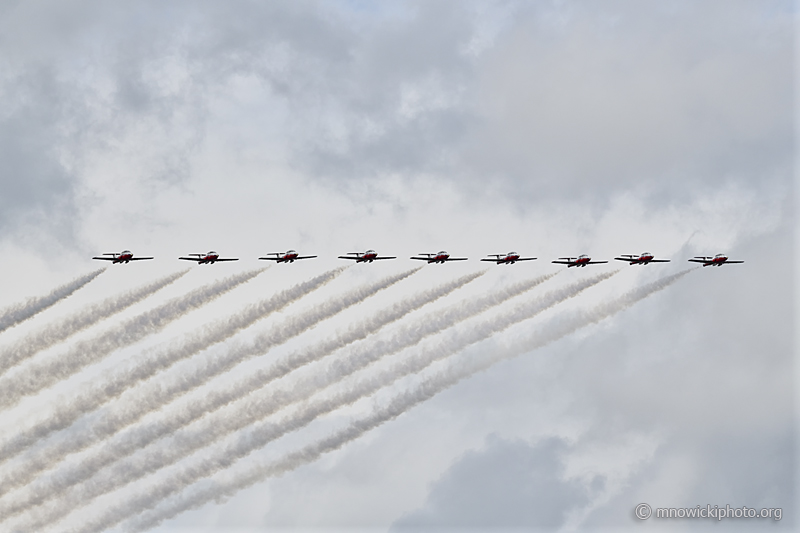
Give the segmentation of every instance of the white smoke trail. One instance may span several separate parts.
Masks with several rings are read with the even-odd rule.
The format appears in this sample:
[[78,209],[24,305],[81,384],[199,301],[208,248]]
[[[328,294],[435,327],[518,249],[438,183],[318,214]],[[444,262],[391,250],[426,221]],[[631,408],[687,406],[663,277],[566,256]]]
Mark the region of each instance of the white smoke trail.
[[[373,376],[362,379],[356,385],[332,398],[322,398],[304,405],[300,412],[277,423],[261,423],[222,451],[212,452],[182,468],[149,493],[114,508],[120,514],[104,513],[102,518],[90,524],[99,524],[100,530],[156,504],[164,497],[230,464],[282,435],[300,428],[322,415],[366,396],[406,375],[419,371],[431,364],[491,335],[554,306],[613,275],[609,273],[596,276],[547,293],[533,302],[526,302],[455,337],[442,342],[434,348],[407,358]],[[121,461],[70,494],[47,511],[38,510],[26,525],[26,529],[35,529],[49,522],[49,517],[61,516],[100,494],[113,490],[124,484],[188,455],[198,448],[256,421],[274,411],[275,403],[282,398],[292,399],[290,390],[274,395],[264,395],[248,400],[233,413],[223,413],[204,419],[200,426],[189,431],[183,431],[157,450],[151,451],[142,459]],[[306,391],[300,395],[309,394],[314,391]]]
[[[515,283],[510,286],[481,297],[475,297],[445,309],[429,313],[410,325],[398,328],[388,340],[377,339],[365,346],[350,348],[346,359],[335,362],[335,375],[342,376],[350,373],[382,357],[394,354],[405,348],[416,344],[426,337],[433,335],[464,320],[477,315],[533,288],[556,275],[551,274]],[[320,358],[319,352],[328,353],[328,343],[322,343],[316,347],[292,354],[268,368],[257,371],[246,381],[238,384],[239,390],[253,391],[303,366]],[[323,381],[329,378],[320,375],[319,387]],[[329,346],[335,349],[340,346]]]
[[76,373],[86,366],[100,360],[113,351],[121,347],[126,346],[160,330],[168,324],[192,310],[200,307],[261,273],[265,269],[261,269],[228,277],[224,280],[207,285],[180,297],[175,298],[153,309],[126,320],[123,324],[94,337],[78,343],[65,354],[59,354],[39,363],[35,361],[0,377],[0,408],[7,408],[13,406],[23,398],[34,394]]
[[[589,325],[596,323],[633,305],[639,301],[669,286],[691,270],[687,270],[635,289],[614,300],[598,306],[590,311],[573,313],[568,319],[555,321],[550,327],[546,325],[523,341],[490,354],[482,354],[480,358],[467,364],[454,364],[416,386],[395,396],[388,404],[327,437],[311,444],[276,461],[267,463],[256,463],[249,461],[220,480],[208,480],[155,509],[124,523],[124,530],[131,532],[145,531],[181,513],[201,506],[211,501],[219,502],[237,492],[269,477],[279,476],[318,459],[323,454],[338,449],[384,423],[390,421],[412,408],[470,376],[489,367],[498,362],[531,352]],[[117,519],[109,519],[112,513],[105,514],[85,524],[79,531],[83,533],[103,530],[102,523],[112,521],[119,524]]]
[[53,324],[47,325],[32,333],[0,352],[0,375],[24,360],[89,327],[123,310],[144,299],[166,286],[172,283],[189,271],[184,270],[125,293],[108,298],[101,302],[88,306]]
[[47,295],[29,299],[24,302],[8,307],[0,312],[0,332],[1,332],[32,317],[70,295],[87,284],[101,274],[106,269],[101,269],[78,278],[55,289]]
[[[94,442],[106,431],[112,434],[123,427],[133,423],[146,413],[159,408],[179,395],[199,386],[209,379],[249,357],[261,354],[270,348],[282,343],[351,306],[417,272],[420,268],[393,275],[350,292],[343,296],[319,305],[307,312],[289,319],[260,335],[249,345],[222,356],[215,356],[188,374],[181,375],[179,379],[170,384],[154,383],[152,389],[139,394],[126,408],[113,410],[91,428],[89,434]],[[40,487],[33,491],[37,501],[62,490],[88,477],[107,464],[132,453],[143,446],[141,440],[157,438],[142,432],[137,439],[128,434],[122,435],[96,453],[70,467],[67,473],[59,476],[58,481],[46,489]],[[40,471],[44,465],[41,461],[33,465],[27,465],[15,472],[3,473],[3,493],[8,492],[6,486],[15,487],[30,478],[30,470]],[[467,275],[454,285],[462,285],[481,274]],[[7,505],[8,513],[20,510],[20,503]],[[64,448],[73,446],[68,442]],[[456,287],[450,283],[451,291]],[[84,442],[83,447],[92,442]]]
[[[258,320],[286,306],[336,278],[347,267],[343,267],[325,273],[277,294],[270,298],[249,306],[235,315],[207,326],[198,332],[194,332],[172,348],[145,355],[137,355],[101,383],[95,385],[76,397],[65,394],[60,397],[56,411],[50,417],[6,441],[0,447],[0,455],[3,461],[21,452],[38,440],[57,430],[64,429],[81,416],[120,395],[135,384],[212,345],[221,342]],[[68,454],[76,452],[112,434],[134,419],[111,416],[99,421],[68,438],[49,443],[29,454],[9,472],[2,473],[4,480],[2,494],[31,480],[36,473],[47,468]],[[15,510],[0,503],[0,517],[9,517]],[[144,414],[141,403],[137,403],[139,417]]]

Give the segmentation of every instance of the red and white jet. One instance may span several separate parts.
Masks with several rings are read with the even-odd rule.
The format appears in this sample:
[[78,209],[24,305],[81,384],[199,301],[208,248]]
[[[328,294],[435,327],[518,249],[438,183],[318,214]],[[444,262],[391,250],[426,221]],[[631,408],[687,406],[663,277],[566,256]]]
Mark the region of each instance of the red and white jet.
[[278,263],[292,263],[296,260],[312,258],[316,258],[318,256],[299,256],[298,252],[294,250],[289,250],[284,253],[269,253],[266,255],[273,255],[277,257],[260,257],[259,260],[270,260],[275,261]]
[[437,253],[421,253],[418,255],[423,255],[427,257],[412,257],[410,259],[427,261],[429,264],[434,263],[438,263],[443,264],[449,261],[461,261],[469,259],[467,258],[452,258],[448,252],[444,251],[440,251]]
[[351,252],[344,256],[339,256],[340,259],[348,259],[355,260],[357,263],[366,262],[372,263],[375,260],[397,259],[393,256],[379,256],[375,250],[368,250],[365,252]]
[[615,260],[627,261],[631,265],[638,264],[642,265],[650,263],[658,263],[671,262],[667,259],[654,259],[653,253],[645,252],[639,255],[629,255],[623,254],[619,257],[616,257]]
[[707,266],[720,266],[726,264],[742,263],[745,261],[734,261],[728,260],[728,257],[723,254],[718,254],[714,256],[698,256],[688,260],[691,262],[702,263],[704,267]]
[[187,254],[191,257],[179,257],[180,260],[186,260],[195,261],[199,264],[213,264],[216,262],[233,261],[237,261],[239,258],[220,258],[218,253],[214,251],[210,251],[205,254]]
[[101,255],[106,256],[112,256],[110,257],[93,257],[93,259],[98,260],[112,261],[112,264],[123,263],[127,263],[131,261],[148,260],[155,259],[152,257],[134,257],[131,251],[127,250],[123,250],[122,252],[118,253],[105,253]]
[[507,254],[488,254],[490,258],[481,259],[481,261],[495,262],[497,264],[513,264],[518,261],[526,261],[538,259],[533,257],[529,258],[522,258],[518,253],[514,252],[510,252]]
[[585,267],[586,265],[595,264],[608,263],[608,261],[591,261],[591,258],[587,255],[583,254],[577,257],[563,257],[556,260],[552,261],[552,263],[562,264],[566,264],[568,268],[573,267]]

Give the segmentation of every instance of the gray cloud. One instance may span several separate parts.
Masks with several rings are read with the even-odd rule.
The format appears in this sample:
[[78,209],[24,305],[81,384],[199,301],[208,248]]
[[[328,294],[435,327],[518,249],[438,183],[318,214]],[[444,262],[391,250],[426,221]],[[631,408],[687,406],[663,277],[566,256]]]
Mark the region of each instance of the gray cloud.
[[4,161],[0,169],[0,228],[4,228],[11,224],[34,219],[50,221],[49,227],[54,230],[65,220],[57,215],[74,208],[72,197],[72,176],[58,161],[58,143],[62,136],[52,118],[60,113],[62,108],[70,105],[69,99],[59,93],[56,73],[46,67],[33,69],[5,84],[6,102],[9,110],[0,120],[0,160]]
[[[665,292],[662,300],[632,311],[624,328],[594,332],[590,337],[560,349],[557,375],[549,377],[571,396],[571,411],[592,419],[591,427],[580,439],[581,446],[599,447],[616,436],[638,431],[658,435],[659,447],[655,455],[636,470],[624,489],[589,515],[584,526],[591,528],[634,526],[632,507],[643,501],[655,507],[713,505],[784,508],[784,519],[776,526],[791,529],[796,522],[791,518],[796,494],[794,473],[796,441],[792,407],[793,327],[792,294],[785,288],[795,286],[792,266],[772,260],[769,250],[791,248],[790,233],[785,225],[780,230],[745,243],[738,253],[748,257],[746,274],[700,271],[688,276],[678,290]],[[735,523],[729,521],[724,528],[759,529],[761,522]],[[748,280],[732,286],[728,283],[743,276]],[[703,522],[695,527],[714,526]]]
[[[385,464],[359,455],[340,471],[335,485],[324,470],[282,501],[281,524],[296,525],[309,500],[317,503],[316,525],[350,524],[369,513],[369,524],[382,526],[406,512],[398,526],[424,525],[472,511],[459,505],[487,488],[459,489],[455,479],[476,479],[491,461],[507,466],[497,475],[533,491],[507,467],[513,458],[552,458],[541,478],[563,492],[560,510],[586,506],[576,488],[561,478],[561,454],[526,445],[560,432],[558,427],[536,427],[519,414],[558,412],[568,421],[591,419],[575,446],[598,449],[620,434],[658,434],[658,452],[630,477],[627,490],[603,484],[612,499],[588,516],[586,526],[629,526],[631,504],[666,494],[668,487],[680,486],[688,505],[726,498],[750,505],[784,505],[794,488],[786,473],[792,435],[792,264],[775,260],[791,254],[793,205],[774,200],[792,192],[793,4],[786,2],[498,2],[485,9],[507,13],[499,21],[462,2],[332,3],[324,2],[138,2],[130,5],[78,2],[0,4],[0,92],[6,105],[0,121],[0,229],[4,236],[22,232],[48,242],[99,238],[99,221],[111,215],[125,237],[169,212],[187,222],[162,231],[140,230],[168,249],[178,237],[207,233],[253,241],[253,220],[272,234],[302,226],[310,250],[351,232],[358,243],[386,228],[396,230],[389,253],[402,237],[472,241],[524,247],[544,261],[542,248],[571,245],[576,234],[600,254],[635,253],[640,249],[612,249],[623,241],[673,247],[677,225],[690,241],[672,257],[728,252],[746,264],[694,272],[679,285],[606,326],[470,380],[428,406],[443,417],[474,419],[471,437],[502,427],[507,438],[468,455],[434,485],[428,503],[377,505],[374,487],[389,480],[351,481],[351,471],[381,472]],[[425,197],[451,193],[442,212],[409,211],[419,226],[400,227],[371,200],[403,208]],[[257,192],[273,204],[309,206],[310,215],[293,219],[289,208],[272,224],[239,214]],[[218,201],[221,216],[199,231],[198,202],[158,204],[160,194],[176,191]],[[325,196],[331,187],[358,199],[365,209],[349,227],[330,213],[353,212],[341,195]],[[390,460],[420,453],[413,445],[440,425],[420,429],[407,421],[406,447]],[[198,185],[198,176],[218,152],[238,154],[211,171],[214,186]],[[290,178],[320,186],[322,201],[281,184]],[[671,462],[703,465],[692,480],[666,468]],[[500,223],[478,218],[487,200],[498,200]],[[474,512],[486,518],[507,509],[496,497]],[[289,178],[251,156],[255,152],[290,168]],[[80,217],[105,200],[91,228]],[[142,199],[111,193],[128,184]],[[426,466],[405,476],[424,485]],[[388,175],[411,186],[383,188]],[[636,218],[625,219],[628,198],[634,199]],[[372,502],[348,516],[348,503]],[[485,234],[468,225],[482,219]],[[527,524],[523,509],[509,513]]]
[[708,2],[659,4],[635,2],[573,3],[528,5],[514,24],[480,60],[480,95],[475,107],[486,117],[485,127],[474,131],[464,160],[478,175],[496,177],[511,190],[524,190],[527,196],[548,195],[590,197],[615,189],[642,185],[675,194],[687,187],[718,185],[728,180],[767,179],[788,181],[792,149],[792,30],[785,4]]
[[[484,450],[468,452],[452,466],[434,483],[423,507],[403,517],[393,525],[393,530],[451,528],[483,529],[488,528],[540,528],[555,529],[564,524],[567,513],[588,503],[588,493],[585,487],[573,480],[565,480],[560,456],[569,448],[564,440],[553,438],[531,445],[522,441],[509,441],[499,438],[489,438]],[[598,478],[596,486],[602,486],[602,480]]]
[[[749,507],[759,510],[766,508],[782,508],[782,517],[779,522],[771,519],[723,520],[725,531],[760,531],[771,529],[792,531],[796,529],[797,520],[792,511],[796,493],[794,487],[795,448],[793,431],[788,427],[778,432],[720,432],[701,442],[677,439],[663,445],[648,464],[631,476],[624,490],[589,513],[582,525],[585,530],[598,530],[636,526],[641,522],[633,516],[633,509],[641,502],[648,503],[653,508],[711,506]],[[692,520],[691,530],[720,529],[721,524],[714,520]],[[678,475],[683,477],[678,494],[661,493],[660,486],[669,485]],[[678,528],[689,524],[685,520],[671,524],[661,524]],[[677,472],[668,475],[669,466],[676,467]],[[695,468],[684,469],[687,462]]]
[[[289,147],[289,162],[310,179],[337,186],[397,174],[408,177],[431,172],[456,183],[469,195],[490,187],[507,199],[537,200],[551,196],[598,200],[617,190],[644,186],[662,204],[666,194],[681,196],[687,187],[715,187],[734,180],[758,189],[788,186],[792,158],[792,20],[783,3],[719,2],[669,4],[630,2],[603,3],[497,4],[511,14],[491,32],[475,6],[458,2],[403,2],[365,14],[357,5],[310,2],[263,4],[242,1],[225,3],[143,3],[111,9],[95,2],[79,2],[50,11],[21,5],[7,10],[6,37],[0,45],[25,84],[6,82],[4,89],[26,103],[0,125],[7,166],[2,178],[4,214],[42,209],[60,213],[71,206],[76,177],[57,157],[59,149],[79,160],[99,151],[111,154],[130,143],[152,144],[137,179],[173,185],[189,178],[192,157],[203,145],[212,97],[224,100],[233,80],[251,77],[263,84],[259,102],[288,110],[278,127]],[[477,53],[470,44],[486,33],[493,35]],[[245,141],[257,146],[263,139]]]

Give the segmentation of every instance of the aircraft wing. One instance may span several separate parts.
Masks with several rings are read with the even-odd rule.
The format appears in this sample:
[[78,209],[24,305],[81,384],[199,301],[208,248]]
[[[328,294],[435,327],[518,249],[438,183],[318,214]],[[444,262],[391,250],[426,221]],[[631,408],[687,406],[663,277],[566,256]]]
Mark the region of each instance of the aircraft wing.
[[448,258],[444,261],[459,261],[468,260],[468,258]]
[[688,259],[689,262],[704,263],[710,262],[710,259],[692,258],[693,259]]
[[218,258],[213,261],[215,262],[232,261],[236,261],[239,259],[237,258]]
[[[483,261],[494,262],[498,264],[504,263],[507,262],[503,259],[499,258],[495,259],[489,258],[484,258],[480,260]],[[526,261],[535,260],[538,258],[519,258],[512,261],[514,262],[521,261]]]
[[422,260],[427,261],[431,260],[431,257],[410,257],[410,259],[417,260]]
[[[260,257],[257,259],[262,260],[284,261],[285,260],[281,257]],[[315,258],[318,256],[298,256],[291,260],[307,259],[310,258]]]
[[111,257],[94,257],[91,259],[99,260],[114,261],[115,258]]
[[744,263],[744,261],[734,261],[728,260],[727,262],[726,260],[724,264],[739,263]]
[[583,264],[599,264],[608,263],[608,261],[590,261],[586,263]]
[[187,260],[199,262],[202,261],[202,257],[180,257],[177,259],[182,260]]
[[570,265],[574,265],[575,263],[575,261],[565,260],[555,260],[551,263]]
[[378,257],[372,258],[375,260],[395,259],[397,258],[395,257],[385,256],[383,257]]
[[652,259],[648,261],[639,261],[638,258],[632,257],[634,258],[622,257],[618,257],[614,260],[620,260],[629,262],[631,265],[641,263],[661,263],[670,262],[670,260],[662,259]]
[[155,258],[151,257],[131,257],[133,258],[129,259],[130,261],[147,260],[151,260]]

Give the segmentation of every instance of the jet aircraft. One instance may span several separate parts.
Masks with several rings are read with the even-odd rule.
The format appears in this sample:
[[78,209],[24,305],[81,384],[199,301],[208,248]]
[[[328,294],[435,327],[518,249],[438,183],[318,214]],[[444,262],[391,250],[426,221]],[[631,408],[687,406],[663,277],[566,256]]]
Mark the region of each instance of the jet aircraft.
[[461,261],[469,259],[467,258],[452,258],[448,252],[444,251],[440,251],[437,253],[421,253],[418,255],[423,255],[427,257],[412,257],[410,259],[427,261],[429,264],[434,263],[439,263],[443,264],[449,261]]
[[526,261],[538,259],[533,257],[529,258],[522,258],[518,253],[514,252],[510,252],[507,254],[487,254],[491,257],[482,259],[480,261],[494,262],[499,265],[500,264],[513,264],[518,261]]
[[186,260],[195,261],[199,264],[213,264],[216,262],[231,261],[235,261],[239,258],[220,258],[218,253],[214,251],[210,251],[205,254],[187,254],[191,257],[179,257],[180,260]]
[[397,259],[393,256],[379,256],[375,250],[368,250],[365,252],[351,252],[344,256],[339,256],[340,259],[349,259],[354,260],[358,263],[364,262],[368,262],[370,263],[376,260]]
[[645,252],[640,255],[631,255],[623,254],[619,257],[616,257],[615,260],[627,261],[631,265],[638,264],[642,265],[650,263],[656,263],[671,262],[667,259],[654,259],[653,253]]
[[112,264],[123,263],[129,263],[130,261],[149,260],[155,259],[152,257],[134,257],[131,251],[127,250],[123,250],[122,252],[118,253],[105,253],[101,255],[106,256],[112,256],[110,257],[93,257],[93,259],[98,260],[112,261]]
[[562,264],[566,264],[568,268],[575,267],[584,267],[590,264],[595,264],[608,263],[608,261],[591,261],[591,258],[587,255],[583,254],[577,257],[563,257],[556,260],[552,261],[552,263]]
[[703,266],[720,266],[726,264],[742,263],[745,261],[734,261],[728,260],[728,257],[723,254],[718,254],[714,256],[698,256],[688,260],[689,262],[703,263]]
[[292,263],[296,260],[312,258],[316,258],[318,256],[299,256],[298,252],[294,250],[289,250],[284,253],[269,253],[266,255],[273,255],[276,257],[260,257],[259,260],[270,260],[275,261],[278,263]]

